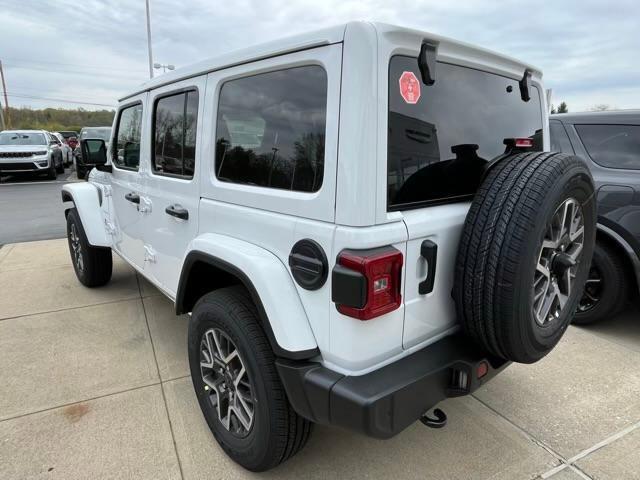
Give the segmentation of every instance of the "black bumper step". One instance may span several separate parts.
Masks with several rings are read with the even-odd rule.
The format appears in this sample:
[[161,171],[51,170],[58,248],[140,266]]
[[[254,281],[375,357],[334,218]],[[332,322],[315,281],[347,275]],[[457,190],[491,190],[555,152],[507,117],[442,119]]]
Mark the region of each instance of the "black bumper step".
[[[428,410],[445,398],[468,394],[493,377],[510,363],[505,360],[492,357],[482,351],[465,336],[457,334],[445,338],[394,363],[362,376],[345,376],[328,369],[317,363],[278,359],[276,365],[290,401],[298,414],[316,423],[340,426],[377,438],[390,438],[416,421]],[[484,373],[480,379],[477,374],[479,368]]]

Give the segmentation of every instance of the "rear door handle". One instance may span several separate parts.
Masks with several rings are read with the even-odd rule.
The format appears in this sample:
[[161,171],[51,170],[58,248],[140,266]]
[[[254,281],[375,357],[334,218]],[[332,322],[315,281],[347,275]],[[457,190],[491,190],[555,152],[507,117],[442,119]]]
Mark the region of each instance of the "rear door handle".
[[430,240],[424,240],[421,245],[421,256],[427,261],[427,276],[425,280],[419,283],[419,294],[424,295],[432,292],[434,287],[436,270],[437,254],[437,244]]
[[168,215],[185,220],[188,220],[189,216],[188,210],[187,210],[182,207],[178,205],[171,205],[167,207],[166,207],[165,211]]
[[140,204],[140,197],[137,193],[131,192],[124,195],[126,200],[135,204]]

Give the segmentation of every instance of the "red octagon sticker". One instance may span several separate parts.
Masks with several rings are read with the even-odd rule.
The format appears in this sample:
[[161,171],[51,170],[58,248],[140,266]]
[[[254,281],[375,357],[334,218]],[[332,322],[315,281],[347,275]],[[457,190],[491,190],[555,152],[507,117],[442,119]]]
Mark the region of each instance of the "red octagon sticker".
[[420,83],[414,73],[410,71],[404,71],[399,79],[400,93],[406,103],[411,104],[416,104],[421,96],[420,87]]

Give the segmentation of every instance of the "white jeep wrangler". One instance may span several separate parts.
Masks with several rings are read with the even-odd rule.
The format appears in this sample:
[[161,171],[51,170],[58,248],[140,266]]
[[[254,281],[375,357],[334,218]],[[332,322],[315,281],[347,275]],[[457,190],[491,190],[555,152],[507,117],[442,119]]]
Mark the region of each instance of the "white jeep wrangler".
[[82,140],[83,155],[96,165],[87,182],[63,187],[71,256],[79,280],[88,287],[104,286],[111,276],[113,250],[175,302],[176,314],[191,313],[188,338],[190,369],[197,398],[213,435],[230,457],[254,472],[274,467],[299,451],[309,438],[313,423],[338,425],[378,438],[390,438],[417,420],[435,428],[447,422],[443,411],[427,412],[443,399],[471,393],[513,361],[531,364],[546,355],[564,334],[582,293],[596,235],[592,177],[581,159],[557,153],[543,153],[549,146],[547,111],[540,70],[515,60],[428,33],[381,24],[352,23],[236,52],[155,78],[120,100],[109,147],[100,139]]

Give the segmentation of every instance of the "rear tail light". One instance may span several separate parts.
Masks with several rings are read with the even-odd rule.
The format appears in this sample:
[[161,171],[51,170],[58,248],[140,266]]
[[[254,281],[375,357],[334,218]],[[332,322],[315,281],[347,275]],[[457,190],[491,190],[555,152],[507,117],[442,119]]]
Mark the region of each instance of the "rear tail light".
[[515,141],[515,147],[518,148],[529,148],[533,147],[533,140],[530,138],[516,138]]
[[401,276],[403,260],[402,253],[391,246],[368,250],[343,250],[338,256],[337,263],[333,270],[332,277],[332,298],[339,312],[345,315],[362,320],[368,320],[382,315],[397,309],[401,303]]
[[534,139],[532,138],[520,137],[522,138],[506,138],[502,141],[506,146],[505,153],[509,153],[511,151],[516,150],[514,149],[526,150],[530,149],[534,147]]

